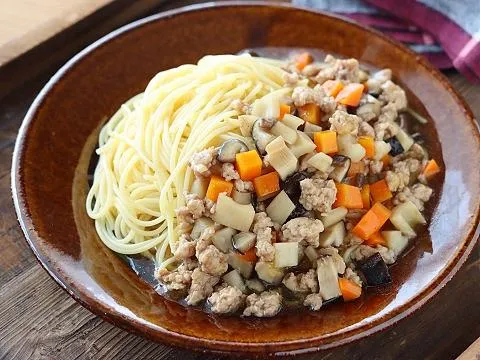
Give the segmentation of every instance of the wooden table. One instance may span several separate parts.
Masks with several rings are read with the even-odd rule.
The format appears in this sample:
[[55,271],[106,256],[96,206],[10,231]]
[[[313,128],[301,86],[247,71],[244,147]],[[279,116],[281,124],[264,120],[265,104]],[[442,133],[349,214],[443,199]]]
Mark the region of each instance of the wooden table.
[[[10,192],[10,176],[11,156],[17,131],[24,116],[34,97],[59,65],[88,43],[109,30],[108,26],[103,25],[96,31],[72,38],[67,51],[63,50],[39,71],[30,69],[27,61],[16,65],[24,79],[38,75],[4,97],[0,102],[0,318],[0,359],[215,359],[220,357],[193,353],[150,342],[119,329],[97,317],[71,299],[47,274],[39,265],[26,243],[17,223]],[[450,359],[459,355],[480,336],[480,248],[478,244],[468,261],[459,272],[436,297],[410,317],[401,321],[394,327],[357,343],[315,355],[304,356],[309,359]],[[478,119],[480,118],[480,87],[468,83],[465,78],[451,70],[447,75],[454,85],[469,103]],[[8,93],[6,83],[0,81],[0,95]],[[146,9],[155,2],[136,0]],[[110,27],[118,26],[118,20],[110,19]],[[132,12],[127,16],[124,12],[122,19],[126,21],[132,18]],[[175,5],[190,3],[198,1],[175,1]],[[158,8],[173,7],[171,3]],[[143,12],[133,12],[137,16]]]

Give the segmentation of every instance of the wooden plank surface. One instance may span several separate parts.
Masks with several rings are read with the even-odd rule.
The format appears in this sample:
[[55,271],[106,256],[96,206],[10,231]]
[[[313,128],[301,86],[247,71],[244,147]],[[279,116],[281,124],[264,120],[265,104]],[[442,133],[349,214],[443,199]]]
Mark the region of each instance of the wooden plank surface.
[[[5,97],[0,103],[0,301],[0,359],[150,359],[163,360],[218,359],[222,357],[199,354],[154,343],[121,330],[98,318],[72,300],[46,273],[40,266],[29,249],[17,224],[10,193],[10,174],[11,158],[15,137],[23,117],[34,97],[51,75],[52,71],[43,71],[40,76]],[[434,299],[410,317],[401,321],[392,328],[356,343],[318,354],[302,356],[306,359],[452,359],[459,355],[480,336],[480,248],[478,244],[468,261],[459,272]],[[464,77],[452,71],[446,75],[469,103],[478,119],[480,118],[480,86],[475,86],[467,82]],[[71,45],[71,52],[58,59],[62,62],[83,46],[81,39]],[[473,359],[480,356],[478,346],[463,359]],[[169,7],[190,2],[182,0],[170,3]]]

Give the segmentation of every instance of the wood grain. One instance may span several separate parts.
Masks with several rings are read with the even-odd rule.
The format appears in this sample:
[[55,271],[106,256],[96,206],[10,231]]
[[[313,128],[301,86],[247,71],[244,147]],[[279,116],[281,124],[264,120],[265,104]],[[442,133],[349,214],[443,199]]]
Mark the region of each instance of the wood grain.
[[[47,274],[38,264],[28,247],[17,224],[10,193],[10,177],[11,155],[16,134],[22,119],[35,95],[52,74],[53,69],[50,63],[50,70],[42,70],[41,75],[4,97],[0,104],[0,301],[0,359],[174,359],[188,360],[193,359],[219,359],[223,357],[193,353],[154,343],[116,328],[93,315],[70,298]],[[302,356],[305,359],[452,359],[459,355],[480,336],[480,281],[480,248],[478,244],[469,260],[458,273],[437,296],[414,314],[391,328],[357,343],[314,355]],[[480,115],[480,86],[475,86],[467,82],[464,77],[454,72],[448,72],[448,77],[469,103],[478,119]],[[69,50],[56,58],[55,62],[62,62],[83,46],[84,39],[72,40]],[[473,359],[480,356],[480,350],[477,345],[461,359]],[[194,2],[183,0],[169,6]]]

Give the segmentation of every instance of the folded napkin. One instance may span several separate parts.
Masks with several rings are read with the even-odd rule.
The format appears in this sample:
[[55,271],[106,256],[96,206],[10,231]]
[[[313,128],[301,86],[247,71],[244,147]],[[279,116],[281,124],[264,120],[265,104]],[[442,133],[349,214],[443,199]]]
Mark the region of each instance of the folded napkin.
[[480,0],[319,0],[292,0],[295,5],[314,8],[339,14],[374,28],[410,46],[413,50],[423,54],[436,66],[442,69],[455,67],[472,81],[480,81]]

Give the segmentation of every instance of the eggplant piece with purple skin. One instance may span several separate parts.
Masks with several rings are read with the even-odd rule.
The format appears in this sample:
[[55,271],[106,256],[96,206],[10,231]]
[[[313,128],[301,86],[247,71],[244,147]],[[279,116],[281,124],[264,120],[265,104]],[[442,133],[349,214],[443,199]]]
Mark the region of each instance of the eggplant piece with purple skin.
[[394,136],[384,141],[391,145],[391,149],[389,153],[390,155],[395,156],[396,156],[404,152],[404,149],[399,140]]
[[333,160],[332,165],[335,169],[330,173],[329,177],[334,180],[340,183],[343,181],[347,174],[350,168],[351,164],[351,160],[349,157],[342,155],[336,155],[332,157]]
[[368,286],[379,286],[389,284],[392,282],[391,276],[387,266],[383,259],[379,253],[375,253],[363,261],[358,263],[358,267],[362,273]]

